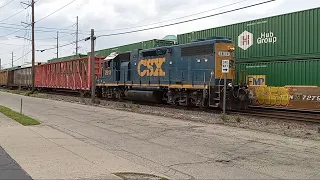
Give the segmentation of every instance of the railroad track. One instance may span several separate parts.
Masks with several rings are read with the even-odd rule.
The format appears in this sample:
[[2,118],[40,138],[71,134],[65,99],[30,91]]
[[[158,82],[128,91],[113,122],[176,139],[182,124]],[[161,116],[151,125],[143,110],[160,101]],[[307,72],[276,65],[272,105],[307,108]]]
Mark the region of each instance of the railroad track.
[[283,120],[298,121],[305,122],[320,123],[320,113],[318,112],[306,112],[287,110],[278,110],[274,109],[258,108],[250,108],[246,111],[244,111],[228,112],[231,114],[237,114],[242,115],[259,117],[270,118],[278,119]]

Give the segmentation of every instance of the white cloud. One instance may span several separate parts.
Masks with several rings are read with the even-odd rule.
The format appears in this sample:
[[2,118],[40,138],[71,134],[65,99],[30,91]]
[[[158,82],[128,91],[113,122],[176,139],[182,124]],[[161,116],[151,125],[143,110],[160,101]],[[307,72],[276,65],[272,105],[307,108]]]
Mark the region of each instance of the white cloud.
[[[101,30],[108,30],[138,26],[173,19],[191,14],[202,12],[232,3],[240,1],[241,0],[194,0],[190,1],[182,0],[82,0],[76,0],[75,2],[47,18],[37,23],[35,27],[67,28],[74,31],[60,32],[60,44],[70,43],[75,40],[74,34],[76,28],[72,26],[76,21],[76,16],[79,16],[79,22],[81,33],[79,39],[87,37],[93,27],[97,31],[95,35],[107,34],[139,29],[141,28],[113,31],[98,31]],[[196,21],[178,25],[136,33],[100,38],[97,39],[96,48],[100,49],[142,41],[157,38],[161,38],[168,34],[177,34],[220,26],[260,18],[312,8],[319,7],[320,1],[316,0],[308,0],[307,2],[302,0],[276,0],[275,2],[247,9]],[[30,33],[26,35],[26,31],[20,31],[4,38],[0,38],[0,57],[3,64],[10,63],[10,52],[14,50],[16,58],[20,57],[23,53],[23,46],[19,46],[5,45],[1,43],[21,45],[26,45],[26,49],[31,49],[29,42],[24,40],[15,38],[15,36],[25,36],[31,38]],[[41,18],[58,9],[72,0],[39,0],[36,4],[35,14],[36,20]],[[36,32],[35,39],[48,39],[46,40],[36,40],[36,48],[39,49],[54,47],[56,43],[56,34],[55,30],[35,28],[39,30],[53,31],[51,32]],[[1,28],[1,26],[13,26],[1,24],[2,23],[21,24],[21,21],[25,21],[30,20],[30,9],[29,9],[4,22],[0,22],[0,37],[7,34],[12,33],[15,29],[7,29]],[[23,9],[19,1],[15,1],[4,8],[0,10],[0,21],[5,18]],[[247,1],[228,7],[200,14],[192,17],[199,17],[224,11],[264,1],[262,0],[247,0]],[[36,61],[45,61],[56,56],[54,48],[53,50],[42,52],[36,52]],[[74,45],[60,48],[59,55],[64,56],[70,55],[75,52]],[[80,42],[79,44],[81,53],[86,53],[90,48],[89,42]],[[28,55],[24,60],[17,61],[15,65],[19,65],[25,61],[30,61],[32,55]],[[191,18],[188,18],[162,23],[160,25],[166,24]],[[8,1],[10,0],[0,0],[0,6]],[[22,26],[15,26],[21,29]]]

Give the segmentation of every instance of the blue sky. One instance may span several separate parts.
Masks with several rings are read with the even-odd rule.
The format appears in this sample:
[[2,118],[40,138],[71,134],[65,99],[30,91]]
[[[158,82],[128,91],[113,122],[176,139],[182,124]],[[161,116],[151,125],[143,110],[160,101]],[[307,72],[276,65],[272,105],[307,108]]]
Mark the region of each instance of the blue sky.
[[[76,18],[78,15],[80,29],[79,40],[88,36],[92,27],[97,31],[96,35],[107,34],[139,29],[137,28],[122,30],[115,30],[131,27],[156,23],[162,21],[170,20],[191,14],[198,13],[233,3],[242,1],[240,0],[194,0],[190,1],[182,0],[75,0],[75,1],[56,13],[36,23],[36,49],[55,48],[52,50],[48,50],[44,52],[36,52],[36,61],[43,62],[56,56],[56,51],[55,47],[56,43],[56,29],[61,29],[59,35],[60,39],[59,44],[61,45],[75,41],[75,26]],[[276,0],[275,2],[223,15],[192,22],[169,27],[125,35],[98,38],[96,44],[96,49],[102,49],[150,39],[160,39],[169,34],[177,34],[240,22],[312,8],[320,7],[320,0]],[[31,50],[30,41],[15,37],[19,36],[31,38],[31,34],[29,30],[25,30],[21,22],[30,22],[31,8],[24,10],[25,5],[21,5],[19,0],[14,0],[0,10],[0,56],[3,65],[10,66],[11,58],[11,52],[14,51],[14,59],[18,58]],[[49,14],[72,1],[73,0],[38,0],[35,6],[35,19],[36,21]],[[264,1],[265,0],[247,0],[237,4],[223,8],[207,12],[188,18],[143,27],[143,28],[156,26],[220,12]],[[75,45],[73,45],[59,48],[59,56],[65,56],[75,54]],[[90,48],[89,42],[79,42],[79,52],[84,53],[88,52]],[[31,61],[31,54],[14,62],[14,65],[21,65]],[[12,0],[0,0],[0,7],[11,1]],[[3,21],[2,20],[20,11],[22,12],[7,20]]]

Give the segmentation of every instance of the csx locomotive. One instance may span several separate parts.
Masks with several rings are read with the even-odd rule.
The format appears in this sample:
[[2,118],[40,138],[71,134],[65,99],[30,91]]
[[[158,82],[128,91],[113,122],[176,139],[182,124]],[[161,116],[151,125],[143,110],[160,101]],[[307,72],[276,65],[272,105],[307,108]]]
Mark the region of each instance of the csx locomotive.
[[165,102],[169,104],[185,106],[212,107],[223,107],[223,86],[224,82],[221,64],[223,60],[230,60],[230,70],[227,76],[227,93],[226,108],[230,110],[247,109],[249,102],[249,92],[246,85],[234,85],[235,69],[234,45],[230,39],[219,37],[208,39],[200,40],[187,44],[163,47],[141,50],[137,49],[126,53],[113,53],[106,57],[103,64],[103,71],[102,76],[97,79],[97,95],[101,97],[121,99],[127,99],[135,101],[161,102]]

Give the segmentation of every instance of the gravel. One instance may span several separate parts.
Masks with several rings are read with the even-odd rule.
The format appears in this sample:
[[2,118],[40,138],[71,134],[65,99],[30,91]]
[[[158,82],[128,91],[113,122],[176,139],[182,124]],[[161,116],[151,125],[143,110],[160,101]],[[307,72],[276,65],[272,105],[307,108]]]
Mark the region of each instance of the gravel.
[[[179,119],[212,124],[221,124],[229,126],[237,127],[254,130],[277,134],[292,137],[302,138],[307,139],[320,140],[320,124],[304,122],[290,121],[280,120],[249,116],[231,115],[222,116],[218,111],[216,113],[198,110],[190,110],[175,108],[169,108],[168,106],[154,105],[155,106],[137,104],[130,102],[123,102],[97,99],[95,106],[105,107],[110,109],[114,109],[146,114],[175,118]],[[41,93],[32,95],[32,96],[40,98],[44,98],[62,101],[84,104],[89,105],[93,105],[90,98],[82,98],[73,96],[69,96],[52,94],[39,94]]]

